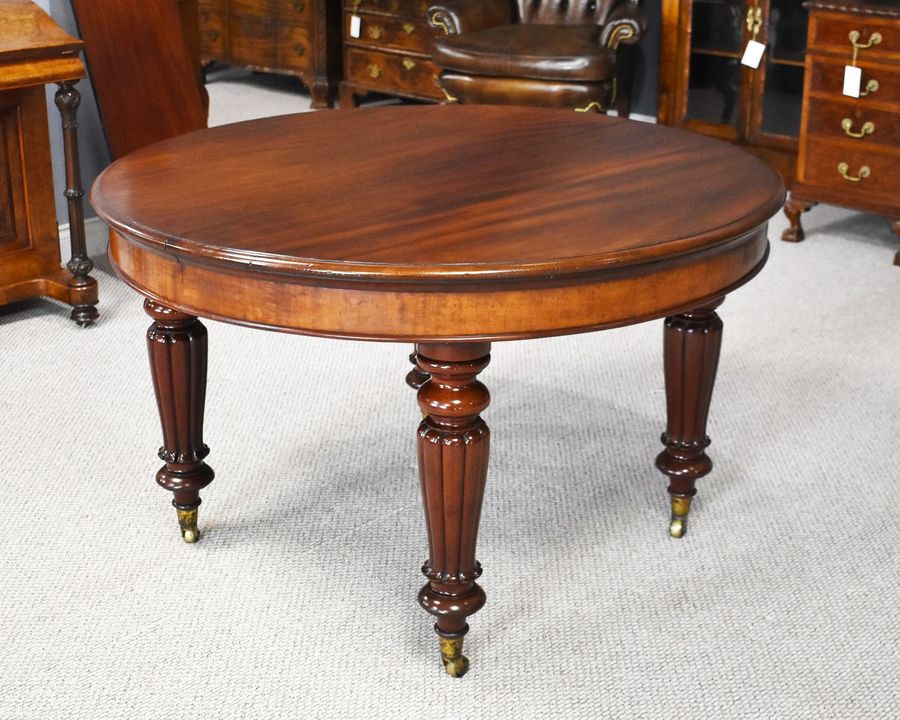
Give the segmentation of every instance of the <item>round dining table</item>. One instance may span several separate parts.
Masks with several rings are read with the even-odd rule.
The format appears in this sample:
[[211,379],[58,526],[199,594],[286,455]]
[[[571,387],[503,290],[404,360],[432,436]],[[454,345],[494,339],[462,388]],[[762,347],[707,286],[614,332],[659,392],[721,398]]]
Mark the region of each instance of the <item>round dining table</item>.
[[489,429],[482,417],[491,396],[477,376],[488,366],[492,342],[581,333],[662,319],[667,422],[656,465],[668,479],[670,535],[683,536],[696,481],[711,470],[706,425],[721,343],[722,323],[715,310],[727,294],[755,277],[768,259],[767,222],[783,205],[785,190],[779,175],[736,146],[676,129],[603,116],[532,108],[445,105],[384,107],[272,117],[190,133],[137,151],[108,166],[92,188],[91,203],[111,230],[108,256],[120,277],[142,295],[152,323],[146,336],[163,437],[157,482],[172,494],[184,541],[197,541],[200,492],[213,480],[203,436],[208,334],[199,317],[295,334],[414,344],[410,376],[423,416],[417,430],[418,460],[429,547],[418,603],[435,618],[442,662],[449,675],[460,676],[469,668],[462,647],[468,618],[485,604],[475,546],[488,467]]

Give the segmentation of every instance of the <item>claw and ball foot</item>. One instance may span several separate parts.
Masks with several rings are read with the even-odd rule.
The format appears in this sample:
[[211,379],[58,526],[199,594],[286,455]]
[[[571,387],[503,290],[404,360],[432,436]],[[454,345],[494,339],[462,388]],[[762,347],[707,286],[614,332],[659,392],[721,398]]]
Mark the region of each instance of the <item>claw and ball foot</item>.
[[179,524],[183,540],[187,543],[196,543],[200,538],[200,534],[198,528],[198,508],[182,509],[176,507]]
[[690,509],[692,497],[683,495],[673,495],[671,498],[671,518],[669,526],[669,533],[672,538],[682,538],[685,534],[687,530],[687,524],[688,514]]
[[462,650],[464,638],[460,637],[456,638],[439,637],[440,649],[442,662],[447,674],[453,677],[461,677],[468,671],[469,663],[467,657],[462,654]]

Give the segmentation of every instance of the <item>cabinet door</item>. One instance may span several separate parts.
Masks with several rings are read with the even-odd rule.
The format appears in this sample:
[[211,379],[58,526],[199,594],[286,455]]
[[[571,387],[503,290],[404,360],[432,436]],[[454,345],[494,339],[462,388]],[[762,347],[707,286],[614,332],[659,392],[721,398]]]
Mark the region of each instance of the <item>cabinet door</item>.
[[752,104],[746,135],[753,143],[788,150],[796,150],[800,126],[804,75],[803,69],[806,41],[808,11],[797,0],[757,0],[762,22],[758,40],[768,45],[760,69],[749,71],[752,75]]
[[682,0],[681,17],[687,25],[684,29],[680,63],[683,69],[680,91],[680,124],[703,133],[734,140],[740,136],[746,123],[745,107],[748,90],[746,75],[740,63],[746,36],[745,19],[748,0]]

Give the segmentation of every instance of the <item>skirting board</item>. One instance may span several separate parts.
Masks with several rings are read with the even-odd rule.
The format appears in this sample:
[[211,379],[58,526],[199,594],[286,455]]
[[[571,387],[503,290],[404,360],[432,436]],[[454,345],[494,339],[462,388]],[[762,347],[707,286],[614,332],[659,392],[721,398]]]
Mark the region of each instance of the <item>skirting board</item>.
[[[89,257],[105,256],[108,243],[108,228],[98,217],[92,217],[85,220],[85,230],[87,253]],[[69,223],[59,225],[60,258],[64,266],[71,257],[70,234]]]

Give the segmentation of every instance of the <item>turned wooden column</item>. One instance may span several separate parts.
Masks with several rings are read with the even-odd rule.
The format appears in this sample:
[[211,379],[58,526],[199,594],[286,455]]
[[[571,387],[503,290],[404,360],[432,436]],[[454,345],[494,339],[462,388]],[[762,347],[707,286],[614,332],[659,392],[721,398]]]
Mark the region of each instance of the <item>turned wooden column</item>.
[[55,103],[61,115],[63,132],[66,184],[65,196],[67,200],[70,237],[71,257],[66,266],[72,276],[68,284],[72,304],[71,319],[82,327],[92,324],[99,315],[96,305],[98,301],[97,281],[89,275],[94,265],[87,253],[84,221],[83,200],[84,192],[81,185],[80,164],[77,136],[77,112],[81,102],[81,95],[75,87],[76,81],[59,82],[55,96]]
[[723,325],[719,317],[714,311],[725,298],[721,298],[705,306],[666,319],[664,329],[664,362],[667,408],[667,428],[661,439],[666,448],[656,459],[656,467],[670,478],[669,490],[671,505],[670,535],[679,539],[685,535],[691,502],[696,493],[695,481],[712,471],[712,463],[705,451],[711,441],[706,434],[707,420],[720,351]]
[[406,377],[406,382],[408,386],[417,391],[424,383],[428,379],[428,375],[421,370],[418,365],[416,348],[414,347],[409,356],[409,360],[413,367],[408,373]]
[[173,505],[176,509],[183,539],[189,543],[196,542],[200,537],[197,525],[198,509],[201,502],[199,492],[214,480],[214,471],[202,461],[210,451],[203,441],[202,433],[206,386],[207,360],[207,331],[197,318],[146,298],[143,308],[154,321],[146,334],[151,371],[163,433],[163,444],[158,455],[165,463],[156,476],[157,483],[174,494]]
[[489,448],[489,429],[479,415],[489,404],[490,396],[486,387],[475,378],[489,363],[490,343],[472,343],[456,345],[418,344],[417,349],[418,366],[428,377],[418,391],[418,401],[425,417],[418,429],[418,458],[429,545],[429,557],[422,569],[428,581],[418,594],[419,604],[436,618],[435,630],[439,636],[442,661],[447,672],[454,677],[462,676],[468,668],[468,660],[462,653],[463,638],[468,630],[467,617],[484,606],[485,593],[476,582],[482,569],[475,557],[476,541],[487,472]]

